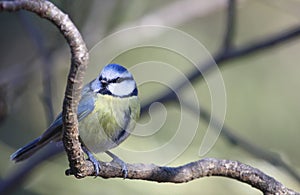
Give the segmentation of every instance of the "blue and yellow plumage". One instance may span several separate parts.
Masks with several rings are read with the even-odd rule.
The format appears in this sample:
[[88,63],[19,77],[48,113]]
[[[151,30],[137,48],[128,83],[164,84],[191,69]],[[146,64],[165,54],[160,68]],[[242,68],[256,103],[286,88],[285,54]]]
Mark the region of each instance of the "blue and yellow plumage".
[[[105,66],[100,74],[97,78],[86,85],[84,87],[81,94],[82,96],[78,106],[79,132],[83,147],[89,158],[94,163],[97,173],[99,170],[99,165],[97,161],[93,156],[92,153],[96,153],[105,152],[115,159],[118,157],[107,151],[117,146],[128,137],[130,133],[134,128],[140,113],[140,106],[136,84],[130,72],[123,67],[117,64],[110,64]],[[42,135],[25,146],[21,148],[11,155],[11,160],[18,162],[26,159],[51,141],[61,141],[62,137],[62,116],[60,113],[55,121],[50,126]],[[120,158],[116,160],[120,162]]]

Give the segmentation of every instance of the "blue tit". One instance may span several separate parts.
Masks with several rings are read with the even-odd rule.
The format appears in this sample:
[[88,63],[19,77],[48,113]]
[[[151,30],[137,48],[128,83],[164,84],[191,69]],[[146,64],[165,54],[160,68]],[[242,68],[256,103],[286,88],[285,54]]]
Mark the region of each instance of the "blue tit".
[[[96,174],[98,174],[101,165],[93,155],[95,153],[105,152],[120,164],[126,173],[126,168],[125,163],[112,153],[107,151],[117,146],[127,138],[134,128],[140,114],[140,105],[138,97],[138,92],[135,80],[130,72],[122,66],[117,64],[110,64],[105,66],[98,77],[83,87],[77,113],[79,124],[79,132],[81,144],[84,151],[95,166]],[[63,133],[62,128],[62,114],[60,113],[55,120],[41,136],[19,149],[11,155],[11,160],[17,162],[24,160],[28,158],[44,146],[51,142],[61,142]]]

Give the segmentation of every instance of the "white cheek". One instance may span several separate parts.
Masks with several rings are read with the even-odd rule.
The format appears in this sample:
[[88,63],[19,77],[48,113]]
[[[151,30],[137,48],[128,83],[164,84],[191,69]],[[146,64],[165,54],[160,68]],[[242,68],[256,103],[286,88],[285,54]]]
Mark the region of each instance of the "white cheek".
[[108,86],[108,90],[114,95],[119,96],[126,96],[132,93],[135,88],[135,82],[131,80],[127,80],[129,81],[124,81],[120,83],[113,83]]

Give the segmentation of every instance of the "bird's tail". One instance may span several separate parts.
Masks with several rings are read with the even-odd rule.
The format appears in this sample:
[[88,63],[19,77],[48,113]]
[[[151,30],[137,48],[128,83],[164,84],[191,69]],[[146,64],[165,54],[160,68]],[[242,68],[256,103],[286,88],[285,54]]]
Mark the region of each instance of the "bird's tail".
[[62,134],[62,122],[61,113],[57,118],[50,126],[41,136],[30,142],[26,145],[23,147],[19,149],[11,155],[10,159],[15,162],[19,162],[24,160],[28,158],[33,155],[33,154],[52,141],[57,141],[61,140]]
[[29,143],[23,147],[19,149],[10,156],[10,159],[15,162],[19,162],[24,160],[28,158],[33,155],[33,154],[44,146],[48,143],[50,142],[45,140],[43,141],[41,141],[41,137],[39,137]]

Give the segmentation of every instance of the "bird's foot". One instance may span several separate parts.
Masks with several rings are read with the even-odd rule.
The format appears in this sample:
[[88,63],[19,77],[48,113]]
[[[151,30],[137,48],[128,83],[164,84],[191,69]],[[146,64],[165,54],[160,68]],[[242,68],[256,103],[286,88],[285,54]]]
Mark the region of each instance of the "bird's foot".
[[124,179],[127,178],[128,174],[128,171],[126,163],[119,158],[119,157],[112,153],[108,151],[106,151],[106,155],[107,154],[113,159],[112,162],[114,162],[120,165],[122,170],[123,177]]
[[95,157],[89,150],[84,147],[83,148],[84,152],[87,154],[88,158],[88,160],[89,160],[93,163],[95,171],[95,178],[97,177],[101,169],[101,166],[99,162]]

